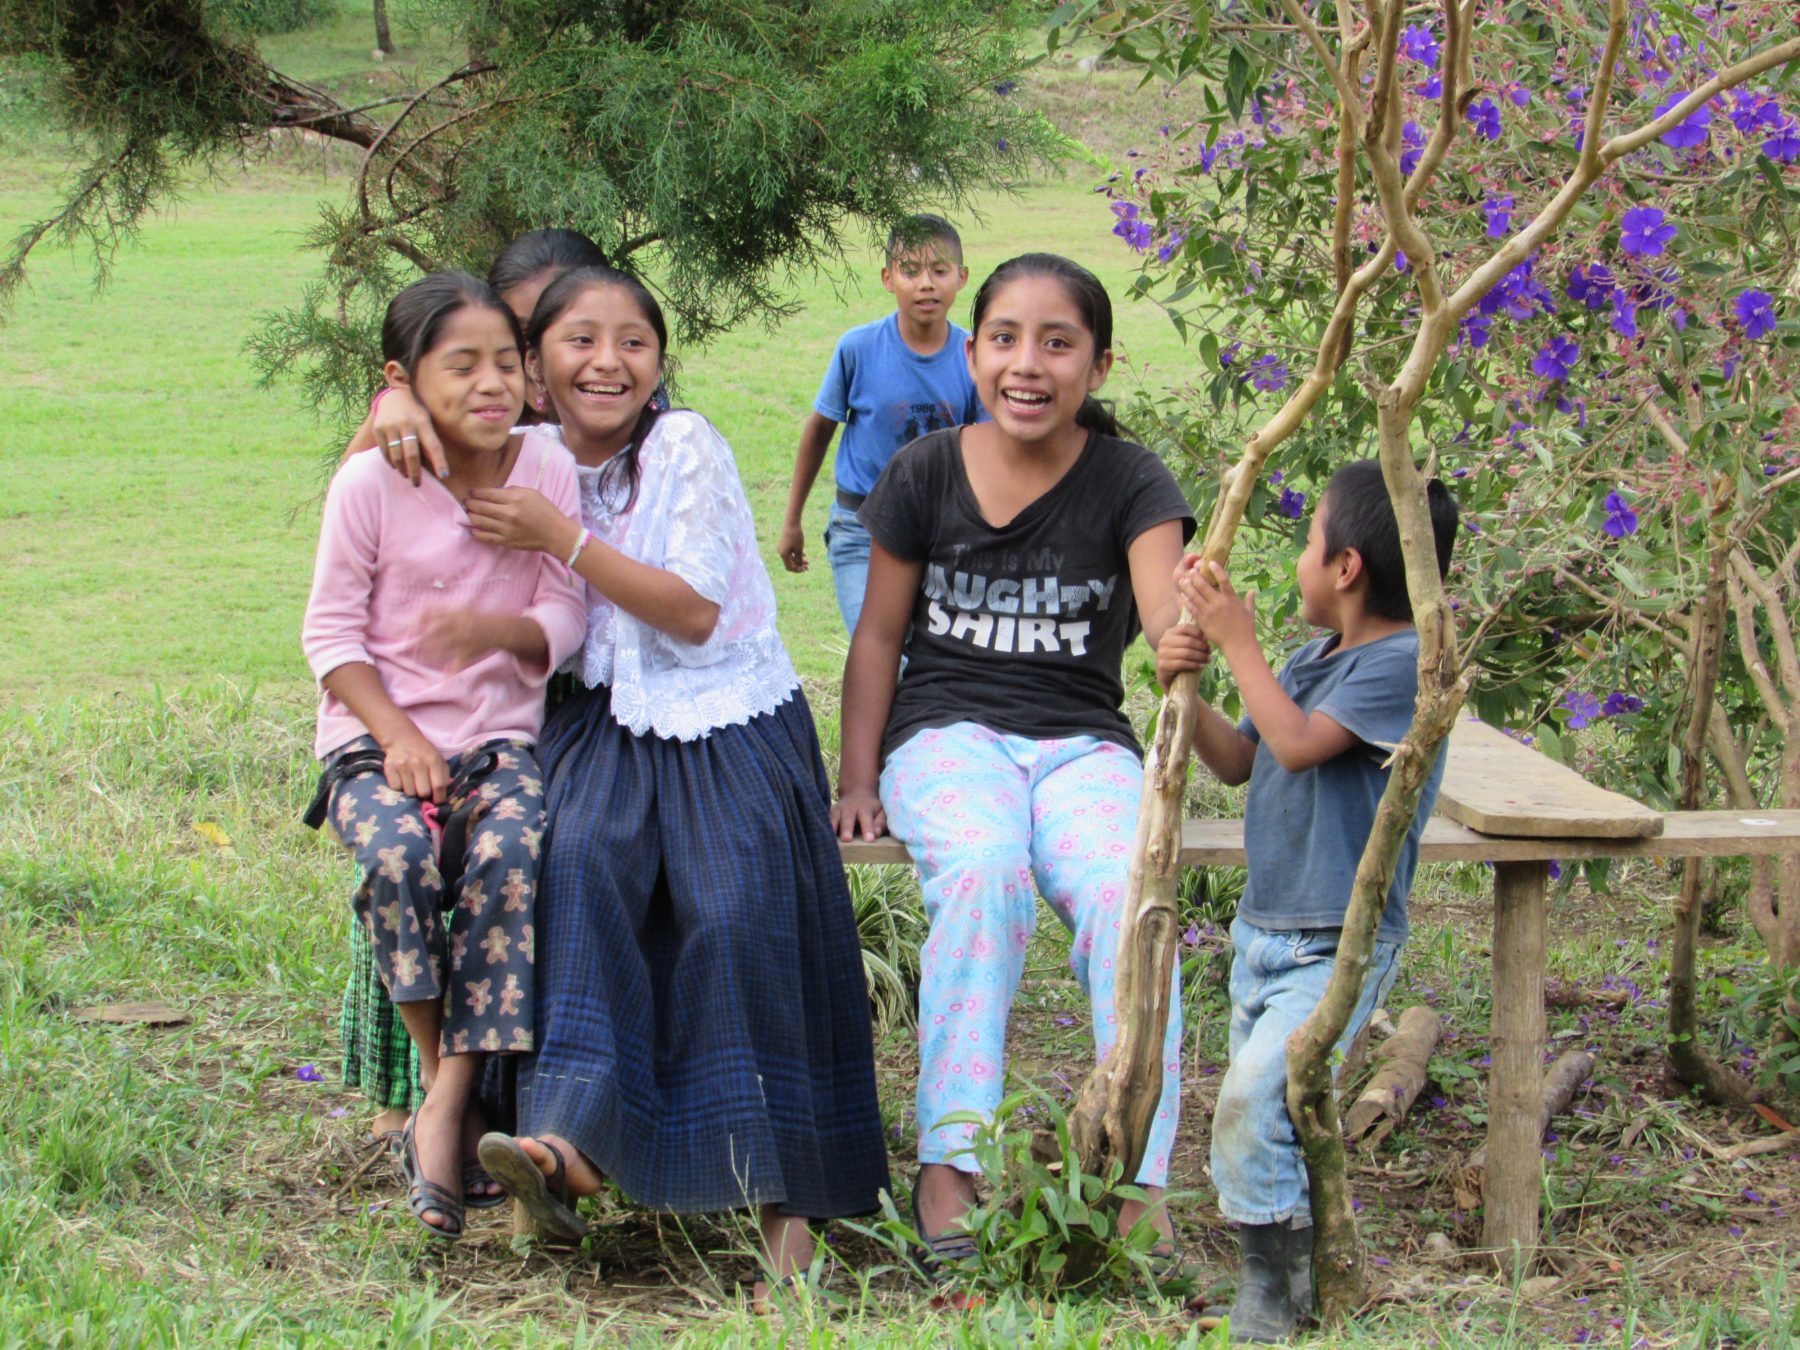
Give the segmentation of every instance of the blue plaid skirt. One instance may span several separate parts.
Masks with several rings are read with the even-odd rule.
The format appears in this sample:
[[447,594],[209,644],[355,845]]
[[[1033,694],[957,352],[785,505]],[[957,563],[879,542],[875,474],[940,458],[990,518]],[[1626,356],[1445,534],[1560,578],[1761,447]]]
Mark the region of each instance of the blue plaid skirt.
[[524,1133],[562,1135],[640,1205],[691,1213],[774,1203],[786,1214],[824,1218],[872,1213],[889,1178],[875,1083],[868,997],[856,928],[838,846],[828,820],[828,790],[810,711],[799,693],[775,711],[688,742],[628,732],[611,717],[609,690],[578,691],[551,716],[540,743],[550,822],[538,902],[538,1053],[520,1064],[518,1108]]

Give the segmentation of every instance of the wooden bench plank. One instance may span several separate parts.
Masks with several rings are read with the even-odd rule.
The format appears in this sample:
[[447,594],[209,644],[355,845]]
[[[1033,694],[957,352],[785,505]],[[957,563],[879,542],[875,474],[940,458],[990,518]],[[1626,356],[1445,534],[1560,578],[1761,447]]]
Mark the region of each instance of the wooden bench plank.
[[1455,821],[1488,835],[1626,839],[1654,836],[1663,828],[1663,815],[1627,797],[1593,785],[1572,770],[1474,718],[1462,718],[1454,725],[1437,810]]
[[[1644,838],[1583,838],[1507,837],[1484,834],[1439,815],[1428,820],[1421,844],[1421,861],[1434,863],[1541,861],[1607,857],[1652,857],[1657,858],[1779,856],[1800,853],[1800,810],[1773,810],[1750,815],[1735,811],[1674,812],[1657,817],[1664,828],[1659,836]],[[1242,819],[1190,820],[1184,823],[1181,861],[1184,866],[1245,865]],[[902,844],[890,837],[868,843],[860,841],[840,845],[846,864],[908,864],[910,860]]]

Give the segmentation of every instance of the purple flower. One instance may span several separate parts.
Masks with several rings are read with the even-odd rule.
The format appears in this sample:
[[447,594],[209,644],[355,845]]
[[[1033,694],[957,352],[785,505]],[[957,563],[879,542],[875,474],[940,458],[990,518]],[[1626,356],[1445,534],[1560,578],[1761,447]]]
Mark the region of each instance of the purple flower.
[[1602,501],[1606,516],[1602,527],[1605,533],[1613,538],[1618,539],[1634,534],[1638,527],[1638,516],[1616,489]]
[[1167,240],[1157,250],[1157,259],[1162,262],[1168,262],[1186,241],[1187,235],[1186,231],[1181,229],[1174,229]]
[[1623,338],[1634,339],[1639,336],[1636,320],[1636,306],[1622,290],[1615,293],[1614,302],[1614,313],[1610,325],[1613,331]]
[[1183,944],[1190,947],[1198,947],[1200,940],[1200,935],[1197,925],[1190,924],[1182,935]]
[[1620,691],[1614,691],[1608,695],[1601,708],[1601,715],[1608,718],[1634,714],[1642,710],[1644,704],[1642,698]]
[[1733,303],[1733,312],[1742,326],[1746,336],[1752,339],[1760,339],[1773,330],[1777,322],[1772,295],[1759,289],[1748,289],[1738,294]]
[[295,1073],[296,1079],[302,1082],[313,1083],[323,1082],[324,1078],[323,1074],[313,1064],[307,1064],[299,1067]]
[[1058,1026],[1073,1026],[1076,1019],[1072,1016],[1064,1015],[1058,1016],[1054,1020]]
[[1571,273],[1566,288],[1570,297],[1584,304],[1591,310],[1603,309],[1612,297],[1613,275],[1608,267],[1595,263],[1585,270],[1578,265]]
[[1458,467],[1452,471],[1452,477],[1458,479],[1465,478],[1468,474],[1469,470],[1465,467]]
[[1506,95],[1511,103],[1516,107],[1523,108],[1529,105],[1531,96],[1529,91],[1521,84],[1515,82],[1506,89]]
[[1306,496],[1304,492],[1284,487],[1281,493],[1278,508],[1282,515],[1292,519],[1298,519],[1302,517],[1305,508]]
[[[1674,148],[1689,149],[1703,145],[1708,140],[1708,130],[1711,120],[1711,109],[1703,103],[1683,121],[1661,136],[1661,142]],[[1656,109],[1656,116],[1660,118],[1688,96],[1686,91],[1677,90],[1670,93]]]
[[1569,729],[1578,730],[1584,728],[1600,717],[1600,701],[1589,693],[1572,690],[1563,698],[1558,706],[1568,712],[1567,725]]
[[1403,32],[1400,40],[1399,49],[1402,55],[1433,68],[1437,66],[1439,55],[1439,45],[1429,28],[1421,25],[1409,25]]
[[1425,98],[1434,100],[1442,97],[1442,83],[1440,75],[1434,71],[1427,80],[1416,88],[1416,92]]
[[348,1107],[340,1106],[333,1109],[327,1113],[328,1118],[335,1119],[341,1119],[348,1115]]
[[1017,81],[1010,79],[1006,79],[993,86],[993,92],[1000,97],[1007,97],[1017,89]]
[[1778,124],[1773,135],[1761,143],[1762,153],[1772,160],[1783,163],[1790,163],[1800,157],[1800,119],[1789,118]]
[[1658,207],[1640,206],[1628,210],[1623,217],[1621,247],[1626,254],[1636,256],[1659,256],[1677,232],[1674,226],[1665,224],[1664,212]]
[[1222,367],[1230,367],[1242,345],[1242,341],[1235,341],[1220,351],[1218,359]]
[[1499,109],[1491,98],[1484,97],[1471,105],[1467,111],[1468,119],[1471,127],[1477,134],[1490,141],[1496,141],[1500,138],[1502,129]]
[[1245,378],[1249,378],[1255,390],[1268,392],[1277,391],[1285,387],[1289,380],[1289,371],[1283,362],[1272,353],[1264,353],[1256,358],[1247,369]]
[[1403,123],[1402,131],[1404,148],[1399,163],[1401,173],[1410,176],[1416,167],[1427,139],[1414,121],[1408,120]]
[[1511,195],[1503,195],[1486,199],[1482,205],[1487,218],[1486,236],[1490,238],[1503,238],[1509,231],[1514,199]]
[[1555,336],[1541,348],[1534,359],[1531,367],[1534,373],[1546,379],[1555,381],[1566,380],[1580,356],[1579,346],[1572,337],[1565,335]]
[[1551,880],[1561,880],[1563,873],[1559,862],[1551,859],[1548,863],[1548,875]]
[[[1764,118],[1765,110],[1771,101],[1754,92],[1740,90],[1735,94],[1733,107],[1729,116],[1735,128],[1744,135],[1751,135],[1769,123]],[[1776,104],[1776,115],[1779,119],[1779,106]]]
[[1471,311],[1463,320],[1460,331],[1459,340],[1473,349],[1480,349],[1487,344],[1491,336],[1491,320],[1488,316]]

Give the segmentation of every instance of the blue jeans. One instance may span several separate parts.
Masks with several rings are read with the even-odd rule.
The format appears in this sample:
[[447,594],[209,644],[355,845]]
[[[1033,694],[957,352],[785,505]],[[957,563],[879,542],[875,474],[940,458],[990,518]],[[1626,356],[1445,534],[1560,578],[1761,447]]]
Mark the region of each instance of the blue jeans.
[[853,635],[863,603],[866,586],[871,542],[869,533],[852,512],[834,500],[831,506],[824,538],[838,604],[847,635]]
[[[1234,952],[1230,983],[1229,1067],[1222,1083],[1213,1123],[1211,1165],[1223,1215],[1236,1222],[1259,1225],[1295,1220],[1303,1226],[1311,1220],[1307,1175],[1287,1107],[1286,1041],[1320,1002],[1334,966],[1340,930],[1269,931],[1238,919],[1230,926]],[[1398,942],[1376,942],[1362,993],[1337,1049],[1340,1056],[1390,991],[1397,972]]]

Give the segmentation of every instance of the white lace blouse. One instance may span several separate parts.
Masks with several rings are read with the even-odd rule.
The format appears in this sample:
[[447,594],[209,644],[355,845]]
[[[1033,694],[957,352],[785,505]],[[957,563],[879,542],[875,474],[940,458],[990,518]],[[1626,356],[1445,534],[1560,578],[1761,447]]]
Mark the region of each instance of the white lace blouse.
[[578,468],[583,524],[601,540],[636,560],[674,573],[721,610],[712,634],[701,644],[688,643],[622,611],[590,587],[587,592],[588,628],[583,648],[565,664],[589,687],[610,685],[614,719],[638,736],[647,733],[686,741],[774,710],[794,695],[799,680],[777,632],[774,590],[758,551],[752,516],[729,445],[702,415],[671,410],[657,420],[640,451],[637,495],[629,510],[621,511],[623,492],[602,493],[601,469]]

